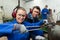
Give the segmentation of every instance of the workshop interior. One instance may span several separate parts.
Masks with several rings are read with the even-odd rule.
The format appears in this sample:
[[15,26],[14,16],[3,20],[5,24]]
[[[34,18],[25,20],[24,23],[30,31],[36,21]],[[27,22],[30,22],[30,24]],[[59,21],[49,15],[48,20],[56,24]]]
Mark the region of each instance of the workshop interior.
[[[60,40],[60,0],[0,0],[0,30],[1,28],[0,33],[0,40]],[[23,23],[18,23],[21,22]]]

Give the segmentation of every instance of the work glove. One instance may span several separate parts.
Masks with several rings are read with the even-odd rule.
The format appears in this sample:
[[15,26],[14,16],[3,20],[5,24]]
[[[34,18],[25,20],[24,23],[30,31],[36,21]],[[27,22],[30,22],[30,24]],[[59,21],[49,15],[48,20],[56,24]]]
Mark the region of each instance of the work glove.
[[28,32],[28,31],[24,25],[22,24],[14,24],[14,28],[15,30],[19,30],[20,33],[23,33]]

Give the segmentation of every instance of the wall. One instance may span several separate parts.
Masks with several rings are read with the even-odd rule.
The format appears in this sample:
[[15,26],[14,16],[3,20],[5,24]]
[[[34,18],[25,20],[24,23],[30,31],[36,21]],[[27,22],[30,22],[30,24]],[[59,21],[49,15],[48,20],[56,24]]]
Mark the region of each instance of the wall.
[[56,22],[57,18],[57,14],[60,10],[60,0],[32,0],[34,1],[26,2],[25,5],[25,9],[27,10],[27,14],[29,12],[29,8],[33,8],[32,7],[37,5],[38,7],[39,5],[42,10],[46,4],[50,7],[47,8],[51,8],[53,11],[55,9],[56,11],[57,12],[53,13],[53,17]]
[[18,2],[17,0],[0,0],[0,6],[3,6],[6,17],[11,17],[12,10],[17,6]]
[[24,5],[25,1],[21,0],[20,0],[20,6],[22,7],[26,7],[24,6],[25,4]]
[[40,6],[41,9],[44,8],[44,7],[46,4],[50,7],[48,8],[56,9],[57,13],[60,9],[60,0],[32,0],[34,1],[27,2],[25,3],[25,7],[28,11],[29,8],[33,8],[32,7],[37,5]]

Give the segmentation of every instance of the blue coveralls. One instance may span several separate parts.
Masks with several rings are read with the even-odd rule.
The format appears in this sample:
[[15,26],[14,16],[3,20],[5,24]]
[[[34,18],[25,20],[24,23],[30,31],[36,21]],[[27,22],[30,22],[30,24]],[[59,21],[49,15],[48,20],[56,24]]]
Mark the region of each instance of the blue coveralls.
[[[32,14],[28,14],[28,19],[27,17],[26,21],[32,24],[27,26],[37,26],[37,27],[42,25],[43,24],[43,20],[38,20],[37,16],[36,18],[33,18],[32,16]],[[35,40],[35,37],[38,35],[43,36],[43,30],[37,30],[29,32],[30,37],[34,38],[32,39]],[[33,23],[34,23],[34,24],[33,25]]]
[[42,13],[41,16],[42,14],[42,19],[47,19],[47,15],[49,14],[49,10],[47,8],[43,8],[45,9],[42,9]]
[[15,19],[14,21],[1,24],[0,25],[0,37],[5,36],[7,36],[8,40],[28,40],[29,34],[29,32],[23,33],[24,34],[21,33],[17,30],[13,30],[15,22],[16,23],[17,23]]

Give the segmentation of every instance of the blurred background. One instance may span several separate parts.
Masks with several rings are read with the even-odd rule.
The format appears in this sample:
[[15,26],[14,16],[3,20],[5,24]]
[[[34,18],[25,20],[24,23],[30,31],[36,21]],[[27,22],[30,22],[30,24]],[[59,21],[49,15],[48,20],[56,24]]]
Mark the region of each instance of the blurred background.
[[[40,6],[41,10],[44,8],[45,5],[48,5],[48,8],[51,8],[53,13],[52,14],[53,14],[53,17],[55,21],[60,20],[60,0],[0,0],[0,21],[2,21],[1,19],[5,20],[5,19],[8,20],[8,19],[11,19],[13,17],[11,16],[12,12],[15,7],[18,6],[18,5],[25,8],[26,9],[27,13],[29,12],[30,8],[32,8],[33,6]],[[1,9],[1,7],[3,8]],[[55,12],[54,11],[55,10]],[[4,18],[6,18],[4,19]],[[2,22],[1,22],[2,23]]]

